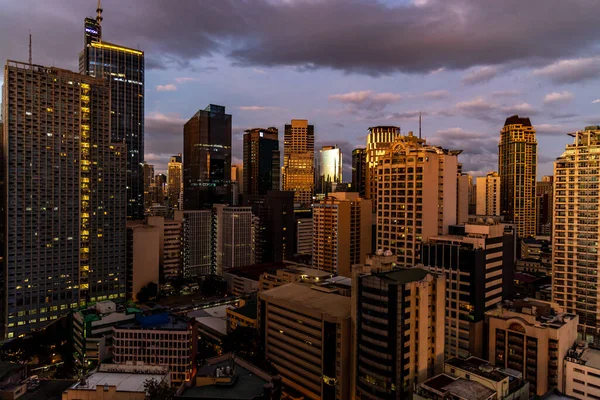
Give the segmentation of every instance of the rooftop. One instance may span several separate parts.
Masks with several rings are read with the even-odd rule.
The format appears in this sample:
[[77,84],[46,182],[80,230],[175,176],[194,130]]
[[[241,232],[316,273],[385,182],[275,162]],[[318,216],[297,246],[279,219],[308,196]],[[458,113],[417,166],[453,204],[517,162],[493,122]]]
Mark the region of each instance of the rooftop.
[[265,291],[260,294],[261,298],[273,300],[281,300],[296,304],[303,307],[329,315],[342,318],[349,317],[351,313],[351,299],[347,297],[334,293],[329,293],[316,290],[305,284],[293,283],[289,283],[276,288]]
[[182,317],[174,314],[170,314],[162,310],[155,310],[142,314],[136,314],[135,320],[116,325],[116,329],[133,329],[156,330],[188,330],[188,321]]
[[576,318],[575,314],[564,313],[557,304],[535,299],[526,298],[524,299],[517,299],[513,301],[507,301],[500,303],[498,308],[489,311],[485,314],[499,318],[507,319],[516,317],[517,316],[530,324],[534,324],[549,328],[558,329]]
[[519,124],[525,126],[532,126],[530,119],[526,117],[519,117],[518,115],[514,115],[512,116],[507,118],[505,122],[504,126]]
[[263,263],[247,266],[230,269],[225,273],[252,280],[258,281],[261,275],[265,273],[275,273],[277,270],[285,268],[294,264],[287,262],[275,262],[271,263]]
[[426,390],[432,390],[444,396],[448,393],[452,395],[455,398],[473,400],[485,400],[496,394],[496,392],[480,383],[462,378],[457,378],[444,374],[440,374],[426,381],[422,384],[422,388]]
[[256,299],[252,299],[252,300],[247,301],[245,305],[231,310],[232,311],[243,316],[253,319],[257,319],[257,303]]
[[423,280],[427,275],[431,275],[431,272],[421,268],[396,268],[389,271],[373,274],[383,280],[385,280],[402,285],[407,283],[416,282]]
[[578,364],[587,366],[594,369],[600,369],[600,349],[592,348],[586,343],[578,342],[573,349],[568,352],[567,361],[574,362]]
[[203,327],[208,328],[216,333],[225,336],[227,333],[227,319],[226,310],[229,308],[234,308],[233,305],[221,305],[219,306],[201,309],[189,312],[187,316],[191,318],[195,318],[198,323],[201,330]]
[[144,385],[145,382],[152,379],[161,382],[168,377],[168,374],[132,373],[94,372],[85,379],[85,384],[82,385],[80,382],[75,383],[70,389],[85,390],[90,390],[95,391],[97,386],[116,386],[116,391],[137,392],[145,392]]
[[496,382],[500,382],[508,377],[497,370],[487,361],[476,357],[471,357],[464,359],[453,357],[446,361],[445,364],[486,378]]

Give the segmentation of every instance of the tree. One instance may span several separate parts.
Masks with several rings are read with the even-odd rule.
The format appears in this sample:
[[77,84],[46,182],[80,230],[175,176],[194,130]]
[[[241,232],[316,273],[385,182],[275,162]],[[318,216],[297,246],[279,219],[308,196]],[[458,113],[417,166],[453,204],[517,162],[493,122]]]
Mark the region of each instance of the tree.
[[146,399],[151,400],[170,400],[174,399],[175,391],[171,386],[164,381],[160,383],[155,379],[149,379],[144,382],[144,388],[146,392]]
[[137,297],[138,302],[144,303],[156,298],[158,295],[158,286],[155,282],[151,282],[146,285],[138,292]]

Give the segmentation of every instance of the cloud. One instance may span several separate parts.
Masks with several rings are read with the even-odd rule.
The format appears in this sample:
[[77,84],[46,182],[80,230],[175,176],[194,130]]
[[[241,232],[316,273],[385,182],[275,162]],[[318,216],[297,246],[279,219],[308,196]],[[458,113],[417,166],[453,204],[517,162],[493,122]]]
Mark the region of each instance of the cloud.
[[542,68],[536,69],[533,72],[534,75],[546,78],[554,82],[555,83],[564,84],[580,82],[600,77],[600,57],[594,57],[590,58],[584,58],[560,60]]
[[423,93],[423,97],[434,100],[444,99],[450,97],[450,92],[447,90],[434,90],[436,91],[431,91]]
[[596,104],[600,103],[600,99],[597,99],[591,102],[594,104]]
[[510,97],[517,96],[521,95],[521,92],[517,90],[504,90],[500,91],[495,91],[491,93],[491,96],[494,97]]
[[179,134],[183,137],[183,126],[186,121],[177,114],[165,114],[158,112],[152,112],[145,115],[145,122],[144,126],[145,134],[151,136],[168,134],[173,135]]
[[276,107],[266,106],[241,106],[237,109],[244,111],[260,111],[271,110],[276,109]]
[[499,71],[498,67],[489,66],[485,66],[476,69],[466,74],[462,79],[462,83],[467,85],[471,85],[488,82],[489,81],[498,75]]
[[360,108],[372,111],[382,111],[387,105],[399,102],[402,98],[401,94],[391,93],[377,93],[370,90],[366,90],[364,91],[359,91],[330,95],[328,99],[345,104],[353,108],[360,107]]
[[438,115],[449,116],[458,114],[469,118],[473,118],[490,123],[499,124],[509,115],[517,114],[531,116],[539,114],[539,112],[535,107],[528,103],[506,104],[499,104],[486,100],[481,95],[473,99],[457,103],[453,109],[442,112],[438,112]]
[[177,77],[176,79],[175,77],[175,82],[179,84],[184,83],[196,81],[198,81],[198,78],[190,77]]
[[504,106],[500,108],[501,112],[505,115],[521,114],[522,115],[531,116],[539,114],[539,111],[534,107],[528,103],[513,104],[515,105]]
[[533,124],[537,135],[546,136],[564,135],[566,133],[570,131],[561,125],[549,124]]
[[554,92],[550,93],[545,96],[543,101],[545,105],[552,105],[568,103],[574,99],[574,95],[570,92],[566,91],[562,92]]
[[428,143],[434,145],[438,145],[449,149],[464,150],[458,157],[459,162],[463,164],[463,171],[474,176],[480,175],[488,171],[497,170],[498,144],[499,137],[496,133],[490,134],[483,132],[468,131],[459,127],[437,130],[433,136],[426,139]]
[[418,111],[414,110],[416,111],[395,112],[386,116],[385,117],[386,120],[403,120],[407,119],[412,120],[417,120],[420,115],[425,116],[429,115],[429,112],[423,111]]
[[176,85],[172,84],[168,84],[164,85],[158,85],[156,86],[156,90],[160,92],[169,91],[176,91],[177,89]]

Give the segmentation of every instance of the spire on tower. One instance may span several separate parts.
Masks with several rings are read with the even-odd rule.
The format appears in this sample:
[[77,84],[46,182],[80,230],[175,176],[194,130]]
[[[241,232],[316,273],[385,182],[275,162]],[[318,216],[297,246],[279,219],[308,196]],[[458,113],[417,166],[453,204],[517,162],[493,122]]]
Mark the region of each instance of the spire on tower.
[[102,15],[103,9],[101,8],[101,4],[100,0],[98,0],[97,11],[96,9],[97,15],[96,21],[98,22],[99,26],[100,25],[103,18]]
[[32,39],[31,30],[29,30],[29,63],[31,66],[32,62]]
[[422,137],[422,121],[421,110],[419,113],[419,139],[423,138]]

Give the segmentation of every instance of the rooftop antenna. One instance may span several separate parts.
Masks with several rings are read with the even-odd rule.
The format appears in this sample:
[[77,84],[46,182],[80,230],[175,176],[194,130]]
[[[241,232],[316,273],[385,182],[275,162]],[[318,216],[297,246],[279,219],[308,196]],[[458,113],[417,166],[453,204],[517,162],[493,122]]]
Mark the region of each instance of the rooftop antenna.
[[97,11],[96,9],[97,15],[96,20],[98,24],[99,25],[100,25],[102,20],[103,20],[102,14],[103,10],[101,7],[101,3],[100,0],[98,0]]
[[419,139],[423,138],[422,137],[422,123],[421,110],[419,113]]
[[31,30],[29,30],[29,64],[32,65],[32,39]]

